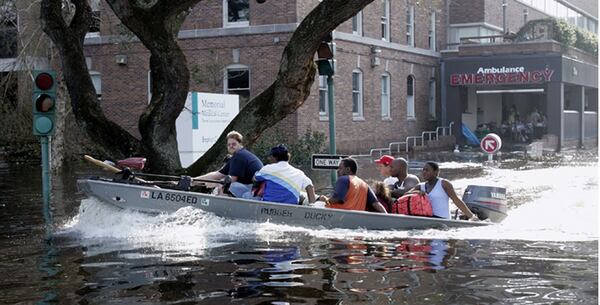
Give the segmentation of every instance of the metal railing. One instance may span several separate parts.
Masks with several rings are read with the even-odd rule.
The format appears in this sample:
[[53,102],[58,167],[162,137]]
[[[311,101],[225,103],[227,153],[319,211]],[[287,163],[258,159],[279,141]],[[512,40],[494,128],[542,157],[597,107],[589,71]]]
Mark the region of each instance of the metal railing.
[[[421,136],[423,139],[423,141],[427,140],[428,141],[437,140],[437,132],[435,131],[424,131]],[[424,138],[427,136],[427,139]]]
[[389,149],[390,148],[373,148],[375,149],[371,149],[369,154],[372,156],[377,152],[379,153],[379,157],[383,156],[385,153],[383,152],[391,153]]
[[399,153],[400,151],[400,147],[403,146],[404,146],[406,150],[407,145],[408,146],[407,142],[390,142],[388,148],[390,152],[391,153],[394,146],[398,147],[397,148],[396,152]]
[[409,152],[409,144],[412,139],[413,142],[413,147],[417,146],[417,140],[421,139],[420,146],[423,146],[424,144],[423,137],[421,136],[410,136],[406,138],[406,144],[407,142],[406,148],[406,152]]
[[410,147],[421,146],[425,146],[425,141],[429,141],[438,140],[440,136],[452,135],[452,128],[455,122],[450,122],[448,126],[442,126],[436,127],[436,131],[425,131],[419,136],[410,136],[406,137],[405,141],[395,142],[390,142],[387,148],[374,148],[370,150],[368,154],[364,154],[352,155],[349,157],[368,157],[372,158],[377,155],[380,157],[387,153],[392,154],[392,152],[400,153],[402,147],[404,147],[404,151],[408,153],[410,148]]

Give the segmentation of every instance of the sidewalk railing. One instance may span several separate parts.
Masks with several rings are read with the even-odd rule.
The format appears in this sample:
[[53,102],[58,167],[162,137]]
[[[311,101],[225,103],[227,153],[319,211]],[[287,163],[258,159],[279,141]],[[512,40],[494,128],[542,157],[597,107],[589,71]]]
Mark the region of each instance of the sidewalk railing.
[[435,141],[439,140],[440,136],[448,136],[452,135],[452,128],[455,122],[450,122],[448,126],[442,126],[436,127],[435,131],[426,131],[422,132],[420,136],[409,136],[405,138],[405,141],[391,142],[389,143],[388,147],[382,148],[376,148],[370,149],[369,153],[367,154],[352,155],[351,157],[368,157],[372,158],[376,156],[380,157],[387,153],[387,154],[400,153],[402,148],[404,149],[404,152],[408,153],[411,147],[424,146],[426,141]]

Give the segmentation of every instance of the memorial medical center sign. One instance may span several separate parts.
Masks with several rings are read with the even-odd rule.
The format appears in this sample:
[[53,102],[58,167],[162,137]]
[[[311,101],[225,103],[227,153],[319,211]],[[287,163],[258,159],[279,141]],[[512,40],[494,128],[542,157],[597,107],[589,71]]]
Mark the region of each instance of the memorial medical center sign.
[[492,85],[515,84],[536,84],[550,82],[555,71],[553,69],[535,70],[527,70],[523,67],[496,67],[486,68],[480,67],[476,73],[459,73],[450,75],[450,86],[475,85]]

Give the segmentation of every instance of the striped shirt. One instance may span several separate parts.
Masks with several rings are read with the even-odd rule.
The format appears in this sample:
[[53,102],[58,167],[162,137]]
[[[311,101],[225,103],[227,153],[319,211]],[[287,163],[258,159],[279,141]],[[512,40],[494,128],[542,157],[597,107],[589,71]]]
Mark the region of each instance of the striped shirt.
[[255,180],[259,182],[266,181],[263,197],[264,202],[265,201],[294,204],[298,204],[300,195],[312,182],[301,170],[295,168],[285,161],[281,161],[276,163],[267,165],[255,174]]

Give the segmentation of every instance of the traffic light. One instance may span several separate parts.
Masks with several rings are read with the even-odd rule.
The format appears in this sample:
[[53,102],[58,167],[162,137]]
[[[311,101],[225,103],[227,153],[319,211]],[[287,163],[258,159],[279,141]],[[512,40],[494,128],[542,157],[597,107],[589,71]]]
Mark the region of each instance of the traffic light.
[[45,70],[41,71],[34,71],[34,82],[32,95],[33,105],[33,134],[39,136],[53,136],[55,129],[56,90],[56,74],[54,71]]
[[323,37],[317,51],[317,63],[319,74],[320,75],[330,76],[334,75],[335,59],[334,61],[335,44],[333,41],[331,32]]

